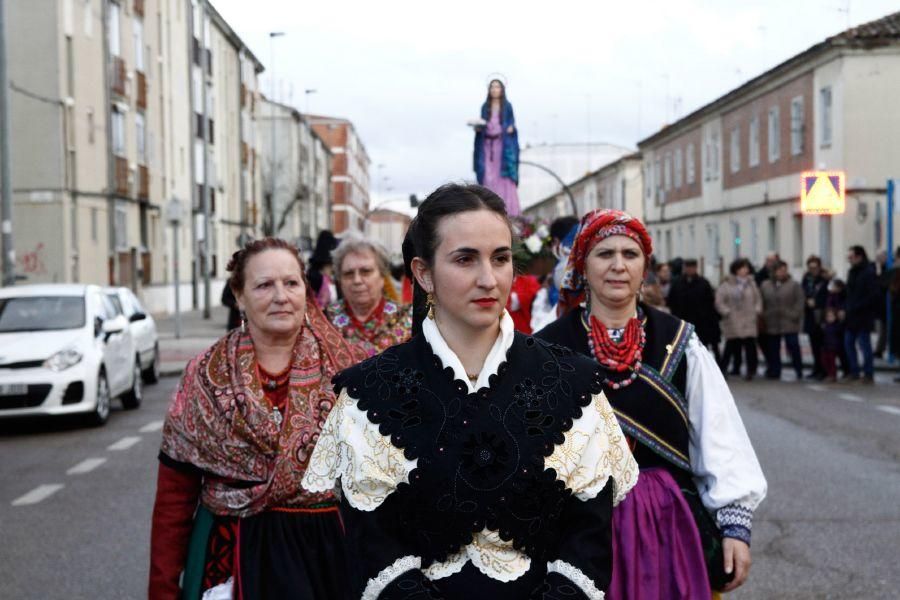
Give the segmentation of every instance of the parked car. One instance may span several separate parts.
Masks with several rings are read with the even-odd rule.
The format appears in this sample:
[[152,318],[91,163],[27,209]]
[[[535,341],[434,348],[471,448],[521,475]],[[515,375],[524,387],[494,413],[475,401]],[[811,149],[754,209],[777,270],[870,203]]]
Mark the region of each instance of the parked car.
[[59,415],[83,413],[92,425],[102,425],[109,419],[111,398],[120,397],[125,409],[138,408],[143,396],[141,371],[127,317],[117,314],[111,301],[98,285],[47,284],[0,288],[0,418],[40,415]]
[[133,340],[135,345],[144,382],[154,384],[159,380],[160,370],[160,360],[157,327],[154,319],[145,309],[131,289],[124,287],[103,289],[119,313],[123,315],[128,319]]

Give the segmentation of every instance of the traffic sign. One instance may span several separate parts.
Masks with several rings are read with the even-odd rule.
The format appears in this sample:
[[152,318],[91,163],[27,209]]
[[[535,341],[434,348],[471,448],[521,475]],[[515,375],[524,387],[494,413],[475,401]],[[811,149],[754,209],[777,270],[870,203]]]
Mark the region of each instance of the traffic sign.
[[841,171],[817,171],[801,173],[801,212],[805,214],[826,215],[841,214],[845,212],[845,173]]

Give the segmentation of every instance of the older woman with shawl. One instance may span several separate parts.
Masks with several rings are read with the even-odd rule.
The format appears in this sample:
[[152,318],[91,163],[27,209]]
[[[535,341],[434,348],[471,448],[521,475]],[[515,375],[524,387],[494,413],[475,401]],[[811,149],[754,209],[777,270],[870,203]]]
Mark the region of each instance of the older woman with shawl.
[[569,257],[560,297],[561,317],[536,335],[592,357],[605,369],[604,389],[641,469],[637,485],[613,513],[613,575],[607,598],[639,598],[643,600],[711,597],[714,590],[728,591],[744,583],[750,566],[750,534],[753,511],[766,495],[766,482],[731,394],[716,363],[695,334],[693,325],[649,306],[640,301],[640,290],[652,253],[652,241],[643,224],[624,212],[602,209],[586,214]]
[[412,323],[411,305],[404,306],[388,298],[391,276],[387,252],[382,246],[357,234],[347,234],[333,253],[333,264],[343,298],[328,305],[325,314],[346,340],[370,357],[409,339]]
[[156,500],[153,513],[149,599],[239,598],[246,600],[277,598],[345,598],[343,581],[347,568],[336,501],[332,492],[308,493],[299,485],[321,428],[335,400],[330,381],[332,376],[363,358],[333,329],[315,304],[304,279],[303,266],[296,249],[283,240],[269,238],[251,242],[235,253],[229,265],[230,282],[242,314],[242,323],[187,365],[184,376],[169,408],[163,430]]

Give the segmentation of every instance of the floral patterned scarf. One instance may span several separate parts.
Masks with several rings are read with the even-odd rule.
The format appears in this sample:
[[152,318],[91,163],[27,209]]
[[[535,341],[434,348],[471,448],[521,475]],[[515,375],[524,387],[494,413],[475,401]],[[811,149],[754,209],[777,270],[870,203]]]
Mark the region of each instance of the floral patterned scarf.
[[247,516],[274,506],[305,506],[330,499],[330,494],[306,494],[300,482],[322,426],[335,401],[331,377],[363,359],[364,355],[349,345],[327,320],[310,295],[306,308],[307,320],[296,340],[289,383],[289,392],[281,425],[264,393],[256,372],[256,355],[250,334],[234,329],[189,363],[169,408],[163,430],[162,453],[177,461],[191,464],[204,472],[204,481],[201,502],[215,514]]

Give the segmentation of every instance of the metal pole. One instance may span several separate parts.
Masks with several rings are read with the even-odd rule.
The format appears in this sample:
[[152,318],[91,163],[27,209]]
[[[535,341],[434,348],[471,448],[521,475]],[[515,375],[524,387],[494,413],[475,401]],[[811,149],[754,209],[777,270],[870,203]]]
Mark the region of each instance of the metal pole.
[[173,224],[173,255],[174,263],[173,267],[175,300],[175,339],[181,339],[181,321],[180,298],[179,251],[178,223],[176,220]]
[[211,267],[210,263],[211,249],[210,200],[209,159],[209,122],[207,84],[207,79],[209,68],[209,50],[206,45],[208,21],[208,10],[206,0],[201,1],[201,38],[200,42],[201,54],[203,118],[202,128],[203,152],[203,162],[204,166],[202,204],[204,237],[203,242],[202,263],[204,286],[203,319],[209,319],[211,315],[211,282],[210,277]]
[[573,216],[580,217],[576,202],[572,193],[568,186],[554,171],[543,165],[529,161],[520,160],[518,164],[531,166],[539,169],[547,173],[555,179],[561,186],[569,198],[572,209]]
[[0,235],[2,239],[3,273],[2,282],[3,286],[12,286],[15,282],[15,254],[13,241],[12,220],[12,193],[10,167],[10,115],[5,26],[6,22],[6,0],[0,0],[0,217],[2,221],[0,228]]
[[[894,203],[895,187],[896,183],[894,179],[889,179],[886,186],[887,192],[887,218],[886,223],[887,233],[886,237],[887,243],[887,260],[885,268],[889,271],[894,267],[894,246],[893,225],[895,208]],[[891,294],[888,290],[886,301],[887,310],[886,329],[889,342],[888,347],[888,358],[889,362],[893,362],[897,354],[900,353],[900,348],[894,348],[891,342],[891,335],[893,319],[899,316],[892,314],[892,309]]]

